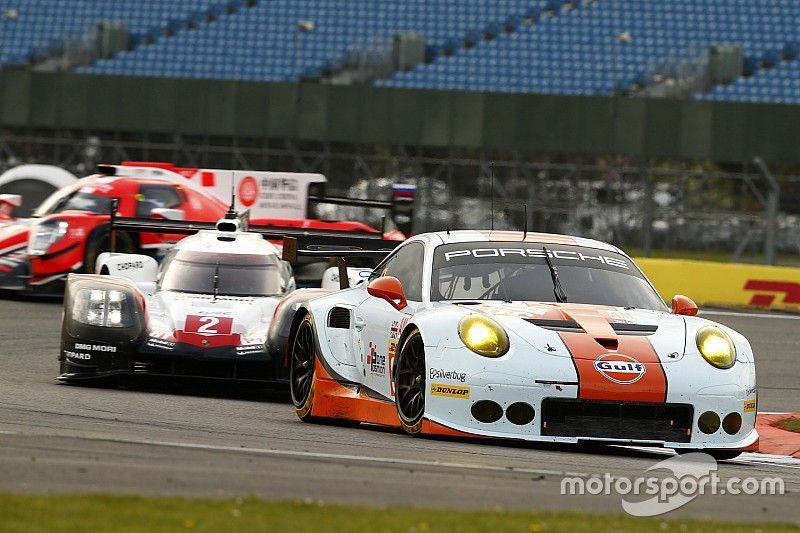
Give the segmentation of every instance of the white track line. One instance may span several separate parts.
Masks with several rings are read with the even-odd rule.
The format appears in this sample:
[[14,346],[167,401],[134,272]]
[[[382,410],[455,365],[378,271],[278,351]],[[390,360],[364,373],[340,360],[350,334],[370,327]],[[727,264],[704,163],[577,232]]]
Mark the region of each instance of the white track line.
[[[219,451],[279,457],[303,458],[325,460],[334,460],[378,464],[455,469],[478,471],[516,473],[568,477],[574,476],[587,478],[598,474],[552,470],[474,464],[440,461],[433,461],[380,457],[372,457],[330,453],[244,447],[191,443],[103,437],[87,437],[52,434],[46,436],[79,439],[100,442],[110,442],[122,444],[142,445],[206,451]],[[800,459],[788,457],[753,453],[746,453],[731,462],[746,464],[760,464],[800,469]],[[671,456],[674,452],[661,448],[653,448],[630,446],[626,448]],[[4,435],[31,436],[44,436],[42,435],[11,431],[0,431]]]
[[[92,437],[49,434],[48,437],[72,438],[98,442],[108,442],[124,444],[142,445],[206,451],[219,451],[261,455],[277,457],[286,457],[328,460],[337,460],[366,463],[426,467],[433,467],[482,471],[507,472],[556,476],[568,476],[591,477],[588,473],[514,467],[485,465],[439,461],[431,461],[382,457],[373,457],[330,453],[258,448],[177,442],[103,437]],[[35,436],[39,437],[44,435],[11,431],[0,431],[2,435],[29,436]]]
[[702,316],[703,315],[732,316],[746,318],[782,319],[795,320],[800,320],[800,314],[791,314],[769,313],[747,312],[728,311],[708,310],[702,310],[698,313]]

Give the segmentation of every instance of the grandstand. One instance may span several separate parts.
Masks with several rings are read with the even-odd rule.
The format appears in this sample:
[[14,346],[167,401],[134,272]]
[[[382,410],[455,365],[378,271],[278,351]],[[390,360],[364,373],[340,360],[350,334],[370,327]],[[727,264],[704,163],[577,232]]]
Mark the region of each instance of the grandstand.
[[70,66],[79,73],[264,81],[327,80],[348,66],[348,58],[377,46],[385,48],[397,32],[413,32],[424,37],[426,59],[410,69],[393,70],[370,81],[376,86],[493,92],[598,95],[644,91],[650,86],[686,74],[686,65],[705,68],[711,45],[731,45],[741,52],[740,76],[730,86],[703,78],[686,96],[703,99],[755,102],[800,103],[797,58],[800,11],[796,0],[313,0],[178,0],[167,2],[156,0],[21,0],[12,12],[4,11],[0,60],[4,64],[25,63],[35,65],[91,34],[101,21],[123,22],[129,34],[128,48],[109,58],[96,57],[82,65]]

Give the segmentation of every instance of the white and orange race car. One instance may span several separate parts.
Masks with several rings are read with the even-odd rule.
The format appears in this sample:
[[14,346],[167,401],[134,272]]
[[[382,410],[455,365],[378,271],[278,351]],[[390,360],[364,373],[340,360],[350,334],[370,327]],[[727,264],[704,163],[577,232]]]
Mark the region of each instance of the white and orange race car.
[[[736,457],[741,451],[757,449],[755,364],[749,341],[731,329],[697,316],[697,305],[683,295],[674,297],[671,311],[631,258],[614,246],[593,240],[560,235],[513,232],[454,231],[422,234],[405,241],[356,287],[327,294],[296,292],[277,308],[269,345],[289,358],[291,395],[301,420],[343,419],[404,429],[407,433],[571,443],[582,441],[665,447],[680,451],[703,450],[720,459]],[[320,247],[309,247],[309,253],[325,253]]]

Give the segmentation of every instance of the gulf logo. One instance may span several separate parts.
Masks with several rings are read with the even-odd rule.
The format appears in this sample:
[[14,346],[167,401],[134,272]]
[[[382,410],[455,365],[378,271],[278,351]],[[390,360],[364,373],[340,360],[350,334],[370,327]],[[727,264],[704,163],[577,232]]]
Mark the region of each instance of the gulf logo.
[[646,366],[634,358],[630,356],[619,354],[605,354],[597,358],[594,362],[595,369],[607,379],[615,383],[627,385],[632,384],[638,381],[646,374]]

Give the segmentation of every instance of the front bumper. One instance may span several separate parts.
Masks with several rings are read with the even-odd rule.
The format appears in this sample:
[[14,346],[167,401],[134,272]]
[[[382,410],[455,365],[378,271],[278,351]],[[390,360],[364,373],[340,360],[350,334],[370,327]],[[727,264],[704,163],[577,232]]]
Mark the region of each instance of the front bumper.
[[[751,446],[759,440],[755,427],[755,403],[745,403],[738,395],[723,396],[695,394],[691,398],[661,403],[585,400],[579,399],[578,384],[542,383],[520,386],[505,384],[473,384],[467,381],[432,393],[429,385],[426,400],[426,417],[432,421],[464,433],[492,438],[547,442],[577,443],[584,440],[619,444],[691,449],[743,449]],[[700,429],[699,418],[705,412],[715,412],[721,420],[733,412],[742,418],[741,428],[731,433],[721,426],[708,434]],[[437,394],[441,391],[465,393],[445,395]],[[520,418],[519,412],[533,414]]]
[[57,379],[62,382],[78,382],[90,380],[99,380],[122,375],[151,376],[161,376],[266,383],[283,382],[287,378],[276,371],[273,359],[264,351],[263,346],[225,347],[206,349],[155,339],[149,339],[134,349],[97,343],[68,342],[63,346],[59,358],[61,370]]

